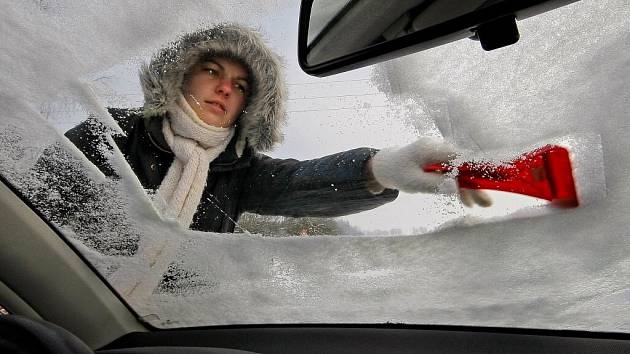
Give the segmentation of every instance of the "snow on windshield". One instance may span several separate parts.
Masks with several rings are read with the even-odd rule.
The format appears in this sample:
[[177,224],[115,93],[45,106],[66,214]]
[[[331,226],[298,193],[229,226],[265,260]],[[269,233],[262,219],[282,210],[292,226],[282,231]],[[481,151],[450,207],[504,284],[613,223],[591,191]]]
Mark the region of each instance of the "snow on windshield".
[[[467,40],[327,79],[310,78],[299,71],[295,54],[298,5],[280,2],[220,5],[197,1],[159,6],[145,1],[121,1],[78,6],[67,0],[9,4],[2,15],[1,102],[5,114],[0,122],[0,172],[49,216],[145,320],[160,327],[256,323],[407,323],[562,328],[627,332],[630,328],[630,265],[626,210],[629,195],[626,172],[630,166],[628,139],[630,44],[627,6],[623,0],[580,2],[519,23],[521,42],[487,54],[479,48],[479,43]],[[402,194],[394,203],[343,219],[349,229],[377,235],[288,237],[190,232],[159,218],[146,192],[116,151],[108,151],[120,178],[108,179],[60,134],[90,116],[106,130],[118,130],[105,106],[138,107],[143,101],[136,78],[139,62],[180,33],[225,19],[260,27],[274,48],[284,55],[290,94],[286,140],[271,156],[307,159],[361,146],[382,147],[409,143],[420,135],[440,135],[474,154],[509,154],[555,137],[576,137],[577,147],[588,157],[580,162],[592,175],[579,181],[582,192],[597,196],[578,209],[553,210],[530,198],[493,194],[496,203],[489,211],[465,210],[454,197]],[[384,236],[385,234],[423,234],[415,236]],[[78,183],[88,194],[72,189]],[[591,167],[604,165],[599,174]]]

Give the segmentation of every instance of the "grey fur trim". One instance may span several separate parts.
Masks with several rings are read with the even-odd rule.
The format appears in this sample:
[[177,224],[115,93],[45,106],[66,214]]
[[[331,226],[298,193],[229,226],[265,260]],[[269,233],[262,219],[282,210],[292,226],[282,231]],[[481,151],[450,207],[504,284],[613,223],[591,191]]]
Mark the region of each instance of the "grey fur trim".
[[202,59],[211,56],[222,56],[237,60],[246,66],[252,78],[252,90],[243,114],[239,117],[237,125],[237,146],[242,148],[247,144],[257,151],[267,151],[282,140],[282,128],[285,118],[286,91],[282,65],[279,57],[268,48],[259,34],[252,30],[236,24],[221,24],[212,28],[199,30],[182,36],[155,55],[149,65],[142,65],[139,75],[144,95],[144,115],[148,118],[165,114],[169,106],[175,103],[181,91],[185,73]]

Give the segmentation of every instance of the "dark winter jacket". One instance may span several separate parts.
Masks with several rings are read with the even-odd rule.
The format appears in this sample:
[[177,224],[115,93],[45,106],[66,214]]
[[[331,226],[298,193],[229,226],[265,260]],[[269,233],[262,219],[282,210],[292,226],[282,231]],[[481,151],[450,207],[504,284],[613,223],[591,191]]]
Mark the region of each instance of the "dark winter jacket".
[[[245,211],[265,215],[332,217],[346,215],[371,209],[394,200],[399,193],[395,190],[387,190],[375,196],[366,189],[365,162],[377,151],[369,148],[360,148],[312,160],[300,161],[293,159],[275,159],[256,152],[247,145],[240,159],[236,154],[235,143],[239,137],[235,136],[224,152],[211,163],[205,189],[190,229],[217,232],[233,232],[239,216]],[[114,135],[114,140],[145,189],[157,190],[172,163],[174,156],[165,140],[161,131],[163,117],[144,118],[141,110],[110,109],[110,112],[126,135]],[[103,153],[102,147],[107,145],[105,129],[92,118],[65,133],[67,137],[81,150],[88,159],[107,175],[115,177],[116,173]]]

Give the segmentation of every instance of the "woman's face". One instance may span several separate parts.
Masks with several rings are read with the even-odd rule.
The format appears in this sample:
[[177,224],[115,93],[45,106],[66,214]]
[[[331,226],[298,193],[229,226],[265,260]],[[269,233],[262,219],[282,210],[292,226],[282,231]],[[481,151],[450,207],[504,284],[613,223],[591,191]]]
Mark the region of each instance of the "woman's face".
[[224,58],[214,58],[195,65],[189,74],[183,88],[184,97],[201,120],[210,125],[217,127],[227,127],[232,126],[243,110],[250,88],[246,69],[236,61]]

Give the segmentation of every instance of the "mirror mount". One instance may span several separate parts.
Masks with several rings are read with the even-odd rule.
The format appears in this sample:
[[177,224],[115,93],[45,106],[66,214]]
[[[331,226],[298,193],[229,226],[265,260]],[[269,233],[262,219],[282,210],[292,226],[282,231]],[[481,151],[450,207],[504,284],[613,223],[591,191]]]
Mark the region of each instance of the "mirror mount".
[[480,25],[479,25],[475,31],[475,35],[469,38],[479,41],[482,47],[485,51],[489,51],[514,44],[518,41],[520,37],[515,16],[506,16]]

